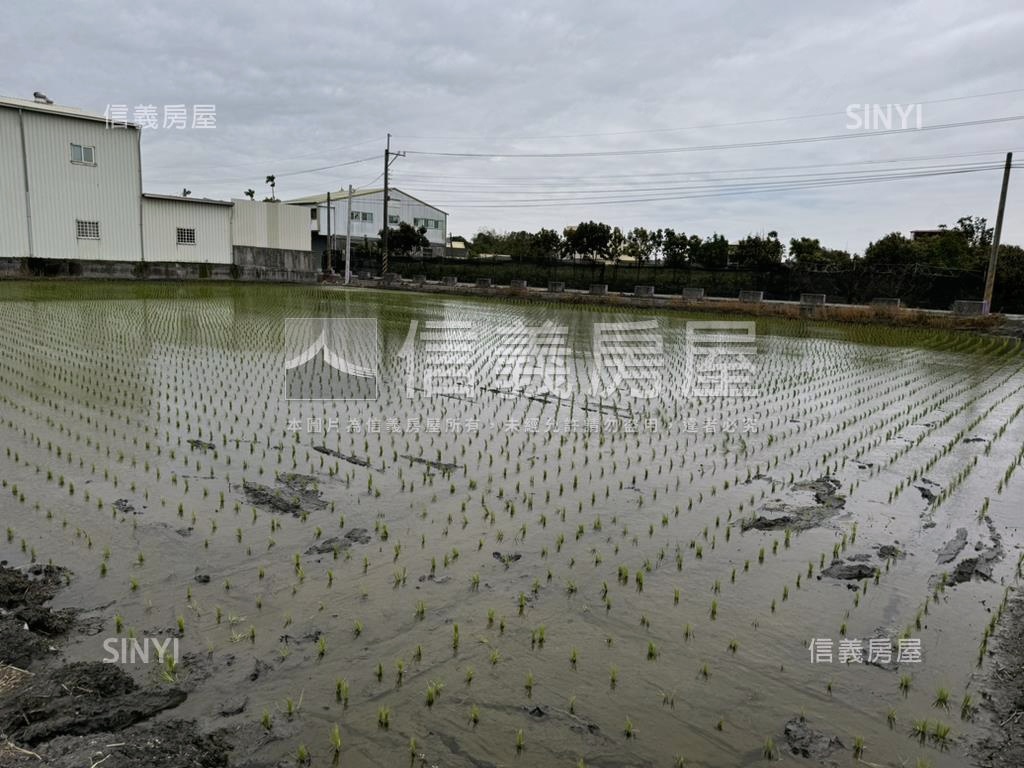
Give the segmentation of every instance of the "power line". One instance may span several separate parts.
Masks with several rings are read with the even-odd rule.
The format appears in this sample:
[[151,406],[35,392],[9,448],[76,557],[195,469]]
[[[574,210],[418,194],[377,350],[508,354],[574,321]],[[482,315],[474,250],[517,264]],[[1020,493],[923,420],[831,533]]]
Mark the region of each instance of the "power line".
[[964,169],[884,175],[865,178],[847,178],[804,181],[752,183],[734,186],[724,185],[714,188],[722,191],[634,197],[576,200],[572,199],[536,198],[532,200],[502,201],[489,201],[470,203],[454,201],[440,201],[436,204],[465,208],[533,208],[630,204],[732,196],[770,192],[786,192],[874,183],[884,181],[926,178],[974,173],[998,169],[999,165]]
[[[712,182],[727,183],[767,180],[811,180],[821,178],[845,178],[868,174],[879,174],[878,170],[873,168],[819,173],[773,174],[723,177],[719,178],[707,177],[696,180],[691,184],[664,186],[642,186],[651,182],[645,181],[630,185],[616,187],[592,188],[572,186],[549,187],[506,189],[501,185],[488,185],[480,187],[461,185],[443,185],[415,184],[417,189],[463,195],[473,195],[497,192],[513,198],[518,195],[534,194],[536,190],[543,194],[590,195],[623,192],[637,192],[668,191],[691,188],[700,188],[699,184],[713,186]],[[961,168],[973,168],[980,169],[1001,167],[1001,163],[963,163],[953,164],[909,166],[885,169],[883,173],[890,173],[927,170],[949,170]]]
[[[419,140],[449,140],[454,141],[499,139],[504,141],[513,140],[531,141],[540,140],[585,138],[670,133],[690,130],[711,129],[760,125],[846,115],[846,110],[743,121],[695,125],[667,128],[569,134],[538,136],[431,136],[394,134],[396,138]],[[944,103],[1006,95],[1024,92],[1024,87],[1007,90],[935,99],[906,102],[906,104],[920,105]]]
[[747,142],[644,149],[570,152],[498,153],[448,152],[419,150],[405,150],[410,155],[458,158],[491,159],[530,158],[537,159],[559,159],[592,157],[643,156],[736,149],[771,147],[845,140],[981,126],[1024,120],[1024,114],[994,118],[907,128],[888,129],[866,132],[850,132],[838,134]]
[[[320,157],[348,150],[378,141],[380,139],[374,138],[352,144],[306,153],[285,158],[268,158],[263,160],[240,163],[213,165],[208,164],[189,166],[181,166],[176,164],[170,167],[174,170],[178,170],[182,168],[225,169],[255,167],[263,168],[269,165],[276,165],[310,157]],[[151,166],[159,170],[165,170],[169,167],[157,165]]]
[[402,172],[401,178],[416,181],[428,181],[448,179],[463,182],[493,182],[500,184],[522,181],[532,183],[585,182],[592,179],[637,179],[645,177],[667,177],[727,173],[808,169],[868,165],[991,156],[1004,156],[1004,150],[993,151],[931,155],[923,155],[889,158],[791,165],[759,166],[748,166],[737,168],[696,169],[690,170],[640,173],[636,172],[616,174],[570,175],[545,174],[541,176],[534,175],[490,176],[473,176]]
[[[363,163],[378,159],[376,155],[363,158],[313,168],[294,171],[274,173],[277,178],[309,174]],[[208,183],[250,181],[254,178],[251,174],[245,177],[227,178],[218,177],[196,178],[184,174],[174,179],[146,179],[154,183],[174,183],[187,178],[190,183]]]

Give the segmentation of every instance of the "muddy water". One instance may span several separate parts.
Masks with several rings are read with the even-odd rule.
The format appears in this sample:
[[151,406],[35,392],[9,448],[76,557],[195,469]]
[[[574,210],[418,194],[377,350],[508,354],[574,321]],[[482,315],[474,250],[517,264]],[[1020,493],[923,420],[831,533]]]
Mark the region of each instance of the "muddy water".
[[[171,714],[226,733],[236,765],[273,765],[307,747],[314,765],[331,765],[330,728],[340,724],[342,765],[589,765],[745,765],[762,761],[767,738],[787,757],[786,723],[802,714],[832,750],[826,759],[852,766],[858,737],[872,764],[958,766],[985,716],[960,719],[964,693],[980,703],[979,645],[1018,567],[1024,433],[1022,357],[1003,342],[935,332],[758,321],[755,397],[695,397],[684,383],[685,322],[696,317],[359,291],[237,286],[142,286],[45,283],[0,285],[0,390],[4,541],[1,554],[13,564],[53,560],[75,574],[54,605],[80,607],[83,627],[61,649],[67,660],[101,660],[119,617],[123,636],[179,638],[183,657],[173,675],[190,697]],[[377,400],[317,402],[287,399],[284,318],[318,316],[374,318],[381,361]],[[663,351],[658,397],[631,398],[622,386],[598,399],[589,392],[598,323],[654,321]],[[493,378],[507,329],[547,322],[565,327],[565,376],[551,384],[562,396],[499,392]],[[919,639],[922,661],[880,665],[838,661],[841,639]],[[469,391],[429,392],[438,375],[422,332],[439,320],[466,324],[436,340]],[[945,585],[940,575],[989,550],[984,575]],[[824,576],[834,555],[872,575],[851,581]],[[167,685],[159,665],[129,666],[139,681]],[[811,640],[832,640],[833,662],[812,663]],[[940,566],[937,552],[966,529],[965,545]],[[311,418],[339,424],[325,434],[307,431]],[[401,356],[415,320],[413,367]],[[786,523],[749,527],[743,521],[783,517]],[[915,721],[928,721],[923,744],[912,732]],[[308,381],[323,383],[323,367],[307,370]],[[348,684],[347,707],[336,695],[340,680]],[[443,685],[430,706],[427,688]]]

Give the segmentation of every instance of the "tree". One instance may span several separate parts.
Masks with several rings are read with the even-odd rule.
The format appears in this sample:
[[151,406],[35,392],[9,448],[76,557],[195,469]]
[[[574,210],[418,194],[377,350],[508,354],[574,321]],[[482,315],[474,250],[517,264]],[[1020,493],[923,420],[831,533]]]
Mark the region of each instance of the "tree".
[[818,238],[801,237],[790,239],[789,253],[791,261],[799,268],[819,269],[829,266],[836,266],[849,264],[851,260],[850,254],[846,251],[822,247]]
[[902,266],[914,263],[915,253],[913,242],[898,232],[893,232],[877,241],[870,243],[865,250],[864,255],[865,265],[871,265],[880,264]]
[[243,194],[251,200],[254,200],[255,196],[255,190],[254,190],[250,188],[246,190]]
[[276,201],[276,179],[275,175],[267,175],[265,183],[270,186],[271,190],[271,194],[270,201]]
[[556,257],[562,245],[562,239],[558,232],[554,230],[541,228],[534,237],[534,245],[535,259],[538,261],[546,261]]
[[635,227],[629,233],[626,238],[625,253],[640,262],[646,262],[655,258],[662,246],[663,234],[661,230],[650,231],[642,227]]
[[[422,248],[426,248],[430,246],[429,240],[425,237],[426,228],[422,226],[418,229],[403,221],[395,228],[389,229],[388,240],[389,251],[395,254],[406,255]],[[378,234],[378,238],[383,238],[383,228]]]
[[749,235],[738,242],[736,248],[737,261],[740,265],[762,269],[781,263],[784,249],[775,231],[770,231],[766,236],[756,235]]
[[993,229],[988,227],[986,218],[975,216],[967,216],[959,218],[954,231],[962,235],[972,251],[979,251],[987,252],[991,246],[993,235]]
[[588,258],[606,257],[610,255],[612,242],[612,228],[607,224],[590,221],[581,223],[575,227],[568,227],[564,231],[566,249],[568,253]]
[[690,260],[690,244],[686,234],[682,232],[676,233],[672,228],[665,228],[662,233],[661,249],[664,260],[666,266],[677,267],[687,264]]
[[727,240],[724,236],[714,233],[703,241],[699,241],[698,247],[691,237],[691,247],[697,246],[696,254],[691,250],[692,257],[706,268],[717,269],[724,268],[728,265],[729,245]]

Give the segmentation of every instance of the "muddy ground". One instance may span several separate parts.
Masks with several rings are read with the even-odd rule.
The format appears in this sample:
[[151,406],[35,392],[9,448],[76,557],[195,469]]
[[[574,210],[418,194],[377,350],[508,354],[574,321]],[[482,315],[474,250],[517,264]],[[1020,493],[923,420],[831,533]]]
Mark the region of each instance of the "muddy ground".
[[1010,602],[1001,622],[1002,629],[996,636],[990,669],[982,695],[981,715],[987,722],[988,733],[980,739],[974,747],[978,765],[984,768],[1018,768],[1024,765],[1024,597],[1019,594]]

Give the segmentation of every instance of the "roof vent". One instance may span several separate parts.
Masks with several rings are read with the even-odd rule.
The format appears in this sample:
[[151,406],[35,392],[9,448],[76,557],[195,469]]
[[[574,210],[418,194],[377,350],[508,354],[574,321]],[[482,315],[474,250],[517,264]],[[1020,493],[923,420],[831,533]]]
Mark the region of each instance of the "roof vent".
[[35,91],[33,95],[34,101],[41,104],[53,104],[53,101],[50,99],[43,93],[39,91]]

